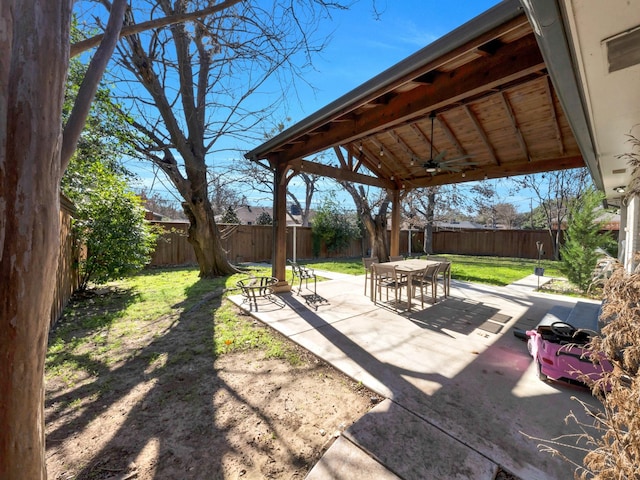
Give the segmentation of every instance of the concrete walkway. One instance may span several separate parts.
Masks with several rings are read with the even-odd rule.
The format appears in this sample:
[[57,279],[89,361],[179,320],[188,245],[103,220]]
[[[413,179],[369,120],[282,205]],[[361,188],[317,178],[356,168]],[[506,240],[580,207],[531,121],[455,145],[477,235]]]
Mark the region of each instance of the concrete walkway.
[[[424,311],[415,299],[412,312],[398,311],[387,306],[375,305],[363,294],[364,277],[316,271],[318,275],[335,279],[318,283],[318,294],[305,290],[279,295],[285,305],[266,302],[251,314],[386,399],[343,432],[307,476],[309,480],[368,478],[377,479],[494,479],[499,467],[525,480],[573,479],[573,468],[566,462],[538,450],[539,441],[531,438],[550,439],[578,431],[574,425],[565,425],[564,418],[572,410],[579,414],[581,409],[571,395],[591,403],[596,402],[585,389],[539,381],[524,342],[513,336],[512,328],[532,328],[553,305],[574,305],[577,299],[534,293],[539,278],[532,275],[509,287],[495,287],[452,281],[451,295],[434,305],[425,303]],[[582,454],[562,450],[577,462],[581,462]],[[231,300],[244,307],[240,296],[232,296]]]

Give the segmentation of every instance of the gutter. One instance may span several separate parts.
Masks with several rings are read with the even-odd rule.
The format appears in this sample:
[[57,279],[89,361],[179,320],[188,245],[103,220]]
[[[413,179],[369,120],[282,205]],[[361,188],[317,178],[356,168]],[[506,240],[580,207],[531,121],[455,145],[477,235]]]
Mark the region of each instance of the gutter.
[[290,127],[266,142],[245,154],[245,158],[255,161],[266,157],[269,152],[273,151],[309,130],[314,126],[326,122],[351,105],[357,104],[373,94],[396,82],[405,78],[418,68],[435,60],[484,33],[498,27],[522,14],[522,7],[519,0],[506,0],[481,14],[466,23],[376,76],[316,112]]

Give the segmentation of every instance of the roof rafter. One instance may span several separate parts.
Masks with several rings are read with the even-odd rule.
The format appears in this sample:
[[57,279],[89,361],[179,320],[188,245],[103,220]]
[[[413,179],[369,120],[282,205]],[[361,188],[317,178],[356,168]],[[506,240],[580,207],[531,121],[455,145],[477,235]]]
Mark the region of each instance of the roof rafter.
[[494,164],[499,165],[501,164],[496,154],[495,150],[485,132],[474,113],[472,111],[469,105],[464,105],[464,109],[468,117],[471,121],[476,131],[482,140],[486,147],[487,151],[491,158]]
[[500,92],[500,97],[505,110],[507,112],[507,116],[510,121],[519,144],[524,154],[529,161],[531,161],[531,156],[527,145],[525,140],[519,127],[512,107],[504,91]]

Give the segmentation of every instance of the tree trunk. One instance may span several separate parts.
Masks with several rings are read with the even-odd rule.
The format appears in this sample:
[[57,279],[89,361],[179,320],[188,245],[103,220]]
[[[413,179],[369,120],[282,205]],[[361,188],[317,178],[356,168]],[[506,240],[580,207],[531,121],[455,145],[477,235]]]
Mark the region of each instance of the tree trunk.
[[46,479],[44,431],[44,362],[46,350],[59,249],[59,183],[61,176],[60,150],[62,129],[61,122],[62,103],[68,62],[72,0],[51,2],[44,0],[5,0],[0,5],[0,24],[3,32],[0,36],[0,211],[0,390],[0,479]]
[[379,214],[374,217],[373,222],[364,222],[370,224],[371,228],[370,232],[372,249],[371,256],[378,257],[381,262],[385,262],[389,260],[389,248],[387,234],[386,214],[384,219]]
[[209,278],[237,273],[237,271],[229,262],[221,243],[221,237],[214,219],[213,212],[208,200],[206,198],[199,202],[183,203],[183,207],[190,223],[188,231],[188,241],[193,247],[200,270],[199,277]]
[[382,262],[388,261],[389,255],[389,244],[387,234],[387,212],[390,201],[389,193],[381,203],[379,207],[378,213],[374,215],[366,197],[363,187],[359,185],[359,189],[349,182],[340,182],[342,185],[352,197],[359,213],[362,222],[368,233],[371,244],[371,248],[370,257],[377,257]]
[[425,227],[424,235],[424,247],[423,249],[425,254],[429,255],[433,254],[433,223],[427,223]]
[[428,255],[433,254],[433,228],[435,217],[435,213],[436,191],[433,189],[429,189],[427,206],[426,213],[426,225],[425,230],[424,249],[424,253]]

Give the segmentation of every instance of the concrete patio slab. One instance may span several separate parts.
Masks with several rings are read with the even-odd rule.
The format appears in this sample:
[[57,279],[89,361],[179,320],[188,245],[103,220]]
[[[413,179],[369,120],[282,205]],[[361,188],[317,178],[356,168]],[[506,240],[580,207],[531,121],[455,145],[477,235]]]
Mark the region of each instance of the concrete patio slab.
[[321,461],[314,466],[307,476],[305,480],[350,479],[400,480],[400,478],[387,469],[384,465],[372,459],[370,455],[345,438],[346,437],[339,437],[323,456]]
[[[476,452],[453,437],[393,402],[387,399],[365,415],[345,432],[345,437],[369,453],[376,460],[403,479],[412,480],[435,479],[488,479],[494,477],[498,467],[495,463]],[[386,448],[379,449],[381,438],[388,439],[385,443]]]
[[[577,299],[538,294],[522,286],[502,288],[452,281],[450,297],[421,309],[419,302],[410,313],[374,304],[363,293],[364,277],[342,278],[318,283],[318,293],[324,302],[308,306],[302,292],[281,294],[282,306],[259,308],[253,315],[370,389],[388,399],[349,428],[345,434],[354,447],[366,452],[371,462],[382,464],[400,478],[461,478],[492,479],[497,465],[525,480],[572,479],[573,469],[568,463],[538,451],[538,441],[530,438],[550,439],[578,431],[564,424],[564,416],[580,408],[571,395],[592,403],[596,400],[584,389],[539,381],[524,342],[512,335],[512,328],[532,328],[553,305],[573,306]],[[348,449],[343,453],[333,451],[332,446],[316,468],[322,470],[324,462],[331,462],[332,476],[308,478],[362,478],[332,470],[344,455],[342,466],[362,455]],[[463,464],[447,461],[452,448],[447,441],[431,441],[439,436],[443,431],[464,453],[456,454]],[[466,458],[475,469],[472,477],[455,477],[467,470]],[[395,455],[388,454],[397,445],[403,459],[396,465]],[[412,476],[411,472],[427,472],[428,467],[434,469],[424,476]],[[573,460],[580,462],[582,455],[568,452]],[[230,300],[240,303],[240,298],[233,296]]]

